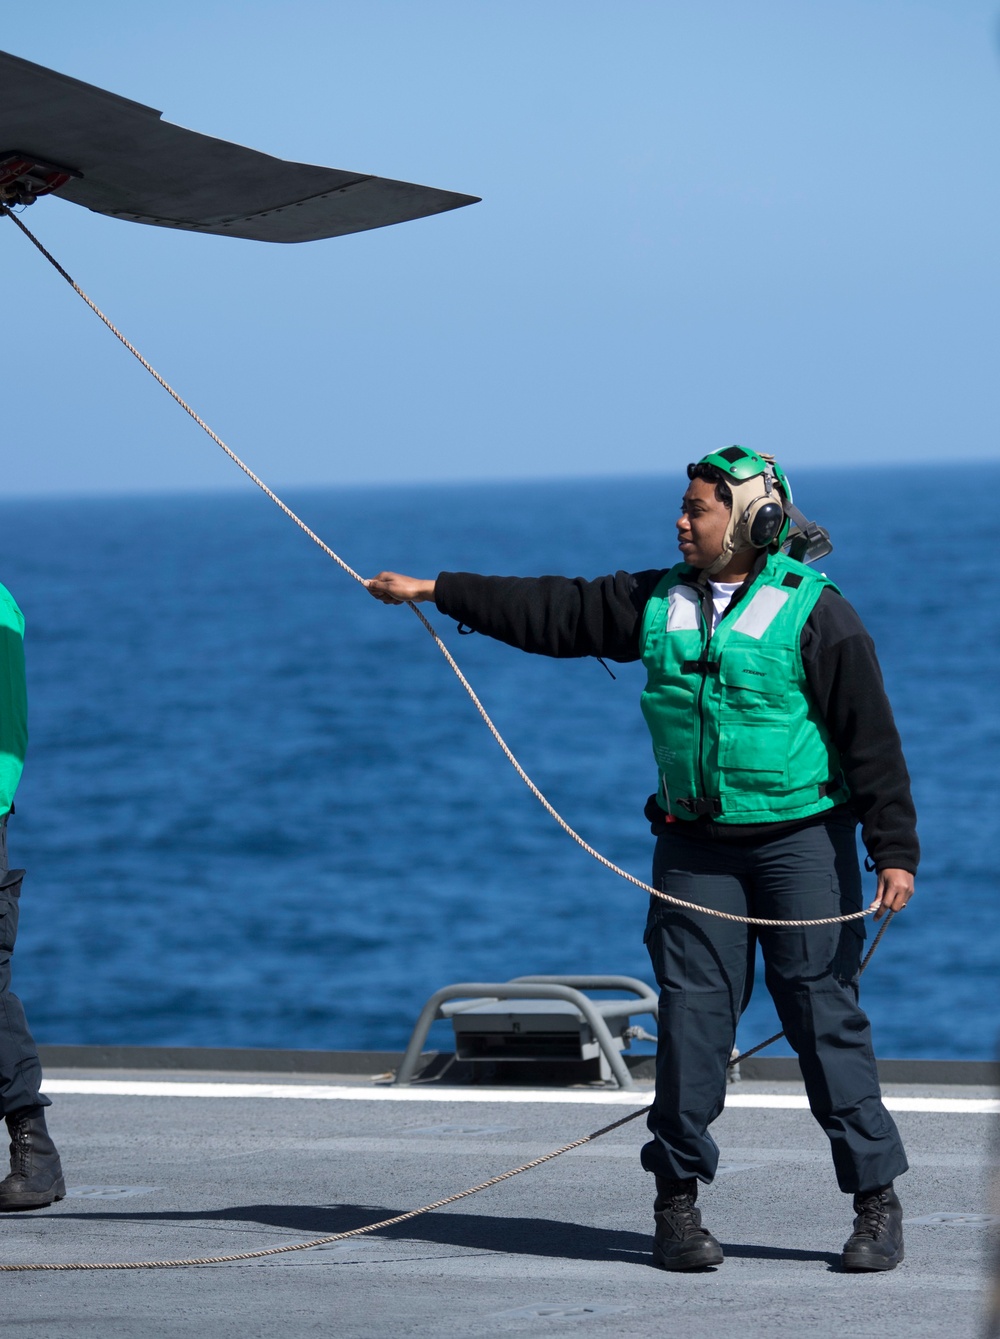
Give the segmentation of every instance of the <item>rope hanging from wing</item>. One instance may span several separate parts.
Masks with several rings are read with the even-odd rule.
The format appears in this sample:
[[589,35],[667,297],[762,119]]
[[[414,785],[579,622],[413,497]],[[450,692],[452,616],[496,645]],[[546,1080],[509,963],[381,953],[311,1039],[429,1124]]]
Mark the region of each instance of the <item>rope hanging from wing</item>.
[[[418,1208],[363,1227],[289,1245],[226,1255],[143,1261],[0,1264],[0,1272],[65,1272],[178,1268],[245,1261],[303,1251],[343,1241],[403,1223],[469,1197],[596,1140],[647,1113],[651,1108],[647,1106],[516,1168],[494,1176],[481,1183]],[[782,921],[743,917],[702,907],[665,894],[618,867],[591,846],[561,817],[520,765],[440,637],[416,605],[407,601],[464,687],[489,730],[522,781],[564,831],[599,863],[640,889],[672,905],[751,925],[796,927],[842,923],[868,916],[874,908],[839,917],[794,921]],[[131,344],[9,208],[0,206],[97,316],[168,393],[255,484],[347,574],[364,587],[368,583],[301,520],[199,416]],[[894,915],[890,911],[859,969],[863,974]],[[781,1038],[784,1034],[779,1032],[728,1063],[731,1067]]]
[[[590,856],[608,870],[651,896],[680,908],[725,920],[760,927],[802,927],[839,924],[862,919],[874,913],[876,905],[840,916],[799,920],[786,920],[746,917],[709,908],[668,895],[618,866],[588,843],[559,813],[529,776],[511,750],[445,644],[430,622],[411,600],[405,602],[424,627],[467,693],[486,726],[520,779],[559,827]],[[273,503],[349,576],[366,588],[368,582],[299,518],[212,429],[131,343],[16,215],[7,206],[0,206],[0,213],[6,214],[110,331],[169,395]]]

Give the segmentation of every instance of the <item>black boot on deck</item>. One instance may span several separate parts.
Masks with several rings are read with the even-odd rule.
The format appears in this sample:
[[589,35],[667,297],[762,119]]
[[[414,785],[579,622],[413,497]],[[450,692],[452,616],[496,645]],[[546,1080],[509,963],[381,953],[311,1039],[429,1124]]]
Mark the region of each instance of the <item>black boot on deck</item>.
[[698,1183],[696,1179],[678,1180],[656,1177],[657,1196],[654,1205],[656,1224],[653,1252],[653,1262],[657,1267],[671,1271],[688,1271],[721,1264],[724,1258],[721,1247],[714,1237],[701,1226],[701,1216],[696,1204]]
[[842,1261],[844,1269],[852,1272],[892,1270],[904,1257],[901,1204],[891,1184],[878,1190],[854,1196],[854,1207],[856,1215],[853,1233],[843,1248]]
[[30,1210],[45,1207],[64,1197],[66,1192],[59,1157],[46,1126],[43,1106],[16,1111],[5,1118],[10,1136],[11,1173],[0,1183],[0,1211]]

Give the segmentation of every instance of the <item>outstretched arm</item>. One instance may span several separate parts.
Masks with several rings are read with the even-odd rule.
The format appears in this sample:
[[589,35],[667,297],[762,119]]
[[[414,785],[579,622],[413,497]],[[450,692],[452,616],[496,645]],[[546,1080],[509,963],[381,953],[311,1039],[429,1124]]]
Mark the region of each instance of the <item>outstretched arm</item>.
[[650,571],[634,575],[623,572],[593,581],[552,576],[536,578],[484,576],[470,573],[441,573],[434,582],[383,571],[367,585],[374,597],[389,605],[408,600],[434,600],[439,610],[480,633],[532,653],[558,657],[600,656],[623,662],[639,659],[639,632],[643,608],[663,571]]

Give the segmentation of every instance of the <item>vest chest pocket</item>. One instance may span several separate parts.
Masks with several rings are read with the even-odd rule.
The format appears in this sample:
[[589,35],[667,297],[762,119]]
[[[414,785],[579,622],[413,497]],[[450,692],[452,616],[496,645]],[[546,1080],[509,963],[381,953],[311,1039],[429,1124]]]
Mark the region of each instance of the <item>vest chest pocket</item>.
[[720,667],[720,684],[723,698],[722,711],[725,717],[742,717],[745,712],[754,715],[777,715],[783,718],[787,709],[789,685],[792,670],[788,653],[778,650],[770,651],[757,646],[744,648],[729,641],[722,652]]
[[753,773],[759,778],[754,784],[761,790],[784,790],[788,774],[789,728],[787,721],[758,721],[747,718],[722,723],[719,744],[719,765],[722,772]]
[[743,648],[730,642],[723,651],[720,668],[719,763],[721,772],[753,774],[753,787],[764,792],[781,790],[787,783],[789,744],[788,696],[789,692],[789,660],[787,654],[755,646]]

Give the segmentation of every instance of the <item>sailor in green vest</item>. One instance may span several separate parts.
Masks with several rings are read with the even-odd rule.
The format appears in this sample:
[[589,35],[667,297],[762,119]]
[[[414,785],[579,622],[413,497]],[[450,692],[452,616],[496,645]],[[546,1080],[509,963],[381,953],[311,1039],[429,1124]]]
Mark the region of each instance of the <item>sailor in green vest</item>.
[[9,869],[7,846],[7,826],[24,761],[27,739],[27,713],[23,643],[24,617],[8,591],[0,585],[0,1114],[4,1117],[10,1137],[10,1172],[0,1183],[0,1211],[22,1211],[44,1207],[64,1197],[65,1191],[59,1157],[46,1127],[44,1110],[51,1102],[39,1091],[42,1077],[38,1054],[19,998],[11,993],[11,956],[15,944],[23,869]]
[[[908,773],[871,639],[836,585],[801,561],[830,551],[825,534],[796,511],[787,477],[773,459],[733,445],[692,464],[676,527],[682,561],[671,567],[586,581],[552,577],[529,579],[442,572],[434,581],[381,572],[368,586],[383,603],[429,600],[470,628],[532,653],[643,662],[648,676],[640,704],[652,737],[659,782],[645,809],[656,838],[652,884],[665,893],[736,917],[794,921],[836,918],[861,909],[862,889],[855,840],[857,824],[877,875],[878,916],[901,910],[911,898],[919,853]],[[868,1020],[857,1002],[864,920],[822,926],[764,928],[681,909],[654,897],[644,935],[660,990],[656,1093],[641,1163],[656,1178],[654,1263],[667,1270],[692,1270],[722,1264],[723,1249],[701,1223],[697,1189],[715,1178],[720,1152],[708,1129],[722,1111],[737,1024],[750,996],[757,942],[763,951],[766,984],[798,1059],[813,1115],[828,1136],[839,1189],[853,1197],[854,1227],[841,1253],[845,1270],[891,1270],[903,1258],[902,1211],[893,1183],[908,1167],[897,1129],[881,1100]]]

